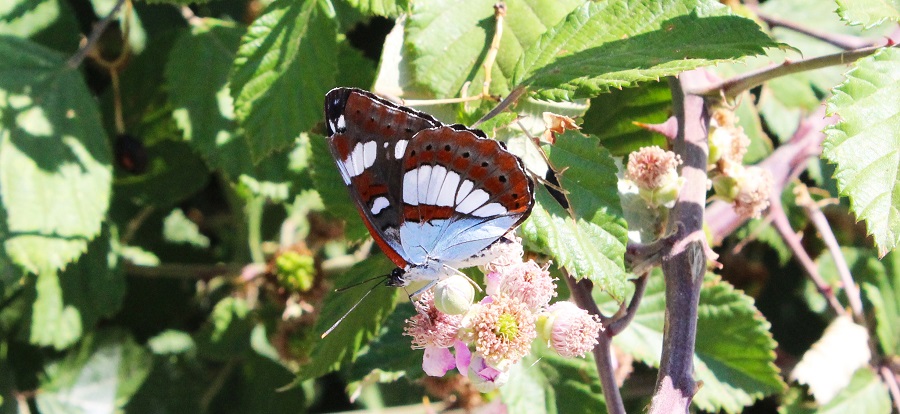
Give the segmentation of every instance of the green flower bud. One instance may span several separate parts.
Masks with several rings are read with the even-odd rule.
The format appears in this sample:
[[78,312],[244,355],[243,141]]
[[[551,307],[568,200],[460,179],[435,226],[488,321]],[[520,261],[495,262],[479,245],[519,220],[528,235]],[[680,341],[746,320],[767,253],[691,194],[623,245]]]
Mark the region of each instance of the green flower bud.
[[286,288],[294,291],[305,292],[309,291],[313,285],[315,277],[315,272],[314,259],[310,256],[293,251],[287,251],[278,256],[275,260],[275,270],[277,278],[280,284]]
[[453,315],[459,315],[465,313],[472,305],[475,293],[474,288],[470,282],[465,278],[459,275],[455,275],[446,278],[437,283],[434,289],[434,295],[435,307],[440,311],[446,314]]

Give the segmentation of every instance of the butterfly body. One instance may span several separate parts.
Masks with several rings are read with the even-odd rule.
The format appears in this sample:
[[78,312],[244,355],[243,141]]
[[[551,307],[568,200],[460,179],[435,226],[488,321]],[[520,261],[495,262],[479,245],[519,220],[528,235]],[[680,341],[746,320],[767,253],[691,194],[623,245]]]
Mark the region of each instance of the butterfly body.
[[325,96],[325,114],[329,148],[360,215],[377,244],[398,267],[389,277],[388,285],[402,287],[415,280],[436,281],[463,268],[489,261],[488,248],[528,217],[534,204],[533,185],[520,159],[506,150],[499,142],[487,138],[482,131],[459,125],[446,125],[427,114],[395,104],[360,89],[336,88]]

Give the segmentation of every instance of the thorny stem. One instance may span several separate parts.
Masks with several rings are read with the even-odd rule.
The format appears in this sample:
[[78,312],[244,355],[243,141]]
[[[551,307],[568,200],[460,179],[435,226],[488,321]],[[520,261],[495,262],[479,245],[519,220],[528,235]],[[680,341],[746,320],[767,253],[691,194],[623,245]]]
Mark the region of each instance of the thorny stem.
[[759,69],[742,74],[713,85],[692,91],[692,94],[714,97],[722,96],[727,99],[733,99],[742,93],[767,81],[788,75],[812,70],[827,67],[851,63],[863,57],[871,55],[886,46],[893,47],[893,43],[889,42],[880,46],[871,46],[843,52],[794,61],[786,61],[779,65]]
[[709,114],[703,97],[685,93],[709,82],[704,71],[696,70],[683,73],[676,79],[670,77],[669,82],[673,97],[673,112],[678,121],[678,134],[674,144],[674,151],[683,161],[680,174],[686,181],[670,214],[670,228],[675,234],[675,244],[663,255],[662,266],[665,283],[666,306],[662,353],[655,394],[651,402],[650,413],[687,413],[692,399],[697,389],[693,376],[693,364],[700,290],[706,269],[706,250],[703,224],[706,195]]
[[[606,331],[601,331],[597,337],[598,343],[593,350],[596,365],[600,379],[607,410],[611,414],[625,414],[624,404],[616,381],[611,349],[611,335]],[[599,317],[604,318],[592,296],[592,283],[586,279],[576,281],[563,269],[564,278],[570,290],[576,304],[590,313]]]
[[898,381],[897,377],[891,369],[887,366],[881,366],[879,369],[879,373],[880,373],[890,392],[896,411],[900,412],[900,386],[898,386]]
[[837,299],[831,287],[820,275],[814,262],[803,247],[799,237],[791,227],[787,217],[777,196],[773,196],[770,201],[769,214],[772,218],[772,223],[785,242],[792,250],[795,258],[804,269],[818,290],[826,299],[837,315],[841,316],[846,315],[846,312]]
[[812,199],[804,186],[796,186],[795,192],[799,191],[797,198],[797,203],[802,206],[813,224],[821,236],[822,240],[833,257],[853,314],[854,319],[859,323],[864,323],[864,316],[860,290],[853,279],[848,265],[834,234],[825,216],[816,203]]
[[782,27],[811,37],[817,39],[846,50],[858,49],[864,47],[871,46],[874,42],[854,36],[821,31],[811,27],[792,21],[784,20],[768,14],[756,11],[756,15],[767,24],[771,27]]
[[100,37],[126,0],[118,0],[108,15],[105,17],[95,25],[87,39],[78,51],[67,61],[67,65],[71,68],[77,68],[88,54],[95,46]]
[[643,297],[649,277],[649,273],[645,272],[638,278],[634,280],[635,286],[635,291],[625,311],[625,313],[618,318],[613,320],[606,328],[606,334],[611,337],[615,336],[624,330],[634,318]]

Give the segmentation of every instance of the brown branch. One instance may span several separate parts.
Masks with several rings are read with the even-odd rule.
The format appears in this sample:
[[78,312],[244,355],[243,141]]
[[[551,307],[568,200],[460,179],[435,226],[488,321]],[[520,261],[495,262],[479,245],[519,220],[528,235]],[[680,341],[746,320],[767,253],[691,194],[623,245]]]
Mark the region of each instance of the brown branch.
[[843,49],[848,50],[861,48],[873,45],[874,41],[854,36],[822,31],[816,29],[793,21],[786,20],[757,11],[756,13],[758,17],[771,27],[780,27],[794,31],[822,41]]
[[161,264],[157,266],[141,266],[126,262],[124,265],[124,269],[127,275],[132,276],[150,278],[173,278],[196,279],[205,279],[223,275],[236,276],[240,275],[245,265],[236,263],[216,264]]
[[[612,414],[625,414],[624,404],[615,377],[615,370],[612,363],[611,338],[607,331],[601,331],[598,336],[598,344],[594,347],[593,352],[608,412]],[[572,298],[578,306],[592,314],[604,318],[591,294],[592,284],[590,280],[584,279],[576,281],[562,268],[565,280],[571,292]]]
[[791,227],[787,217],[782,207],[779,197],[777,197],[781,194],[773,192],[774,196],[770,199],[769,215],[771,215],[773,224],[785,242],[793,252],[793,256],[803,268],[820,293],[825,297],[837,315],[842,316],[847,314],[843,307],[838,301],[832,288],[821,276],[818,271],[816,264],[803,247],[799,237]]
[[872,46],[821,56],[793,61],[787,60],[779,65],[759,69],[736,76],[716,84],[692,91],[692,94],[714,97],[724,97],[732,100],[742,93],[769,80],[792,74],[828,67],[852,63],[861,58],[873,54],[884,47],[894,47],[893,42],[889,41],[879,46]]
[[860,290],[854,281],[845,258],[830,225],[817,203],[812,200],[805,186],[797,186],[794,193],[801,191],[797,195],[797,204],[803,207],[810,220],[817,230],[822,240],[834,259],[834,263],[844,286],[844,291],[847,297],[856,322],[864,324],[865,320]]
[[635,290],[629,303],[623,315],[613,320],[606,328],[606,334],[611,337],[615,336],[627,327],[634,318],[639,307],[644,294],[649,277],[649,273],[645,272],[638,278],[634,280],[635,286]]
[[692,399],[697,389],[693,376],[693,364],[699,297],[706,266],[706,247],[703,225],[706,196],[709,114],[703,97],[686,93],[690,90],[696,90],[709,83],[708,75],[701,69],[680,74],[678,79],[670,78],[669,82],[673,97],[673,112],[678,121],[678,134],[674,144],[674,151],[683,160],[681,175],[686,181],[670,214],[670,232],[675,233],[676,240],[672,247],[663,257],[662,266],[666,287],[666,304],[663,345],[659,373],[650,409],[650,413],[687,413]]

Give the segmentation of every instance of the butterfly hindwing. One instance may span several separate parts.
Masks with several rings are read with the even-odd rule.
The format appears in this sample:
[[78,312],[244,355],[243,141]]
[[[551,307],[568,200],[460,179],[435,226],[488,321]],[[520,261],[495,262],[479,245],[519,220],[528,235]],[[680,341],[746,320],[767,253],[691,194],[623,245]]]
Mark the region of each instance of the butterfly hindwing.
[[424,260],[426,255],[446,262],[451,265],[464,261],[487,247],[525,219],[533,206],[533,184],[519,159],[504,149],[499,142],[486,138],[482,132],[459,126],[443,126],[420,131],[411,140],[402,161],[403,214],[404,220],[400,234],[403,248],[413,261]]
[[349,188],[353,199],[370,232],[381,247],[394,263],[401,267],[407,264],[400,251],[399,230],[402,223],[402,188],[395,184],[402,179],[401,160],[410,140],[419,131],[441,125],[439,121],[426,114],[396,105],[365,91],[349,88],[336,88],[327,94],[325,100],[325,116],[329,147],[345,183]]

